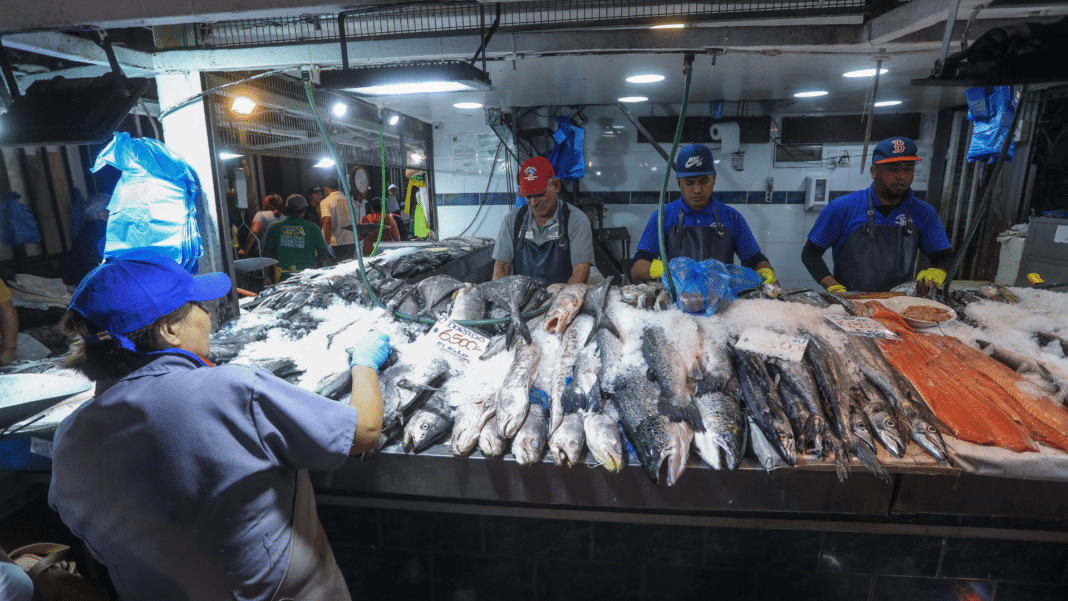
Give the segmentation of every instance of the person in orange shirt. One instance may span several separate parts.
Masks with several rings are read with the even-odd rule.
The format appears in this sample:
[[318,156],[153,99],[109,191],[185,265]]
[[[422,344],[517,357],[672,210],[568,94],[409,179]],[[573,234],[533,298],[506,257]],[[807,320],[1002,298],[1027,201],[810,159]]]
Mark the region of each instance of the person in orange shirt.
[[[383,215],[382,210],[382,199],[376,197],[366,203],[368,213],[360,223],[368,223],[378,225],[381,221]],[[382,233],[381,242],[393,242],[400,241],[400,236],[399,229],[392,215],[386,214],[386,225]],[[378,238],[377,231],[363,237],[364,241],[363,246],[363,252],[364,256],[369,256]]]

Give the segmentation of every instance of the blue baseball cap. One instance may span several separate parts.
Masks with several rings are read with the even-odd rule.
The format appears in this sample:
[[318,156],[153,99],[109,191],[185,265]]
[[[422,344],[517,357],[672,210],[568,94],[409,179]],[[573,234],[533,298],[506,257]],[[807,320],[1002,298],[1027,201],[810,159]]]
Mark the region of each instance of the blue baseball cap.
[[917,156],[917,145],[911,139],[903,137],[893,137],[884,140],[877,145],[874,150],[872,156],[872,165],[904,161],[921,161],[922,159]]
[[716,174],[713,156],[709,148],[700,144],[691,144],[681,149],[676,158],[676,177],[689,177]]
[[98,343],[110,337],[118,340],[122,347],[132,351],[136,350],[127,335],[149,325],[191,301],[209,301],[225,296],[232,288],[230,278],[224,273],[219,272],[193,276],[172,259],[150,249],[137,249],[109,258],[86,276],[73,294],[68,310],[76,311],[101,330],[95,340],[87,339],[91,343]]

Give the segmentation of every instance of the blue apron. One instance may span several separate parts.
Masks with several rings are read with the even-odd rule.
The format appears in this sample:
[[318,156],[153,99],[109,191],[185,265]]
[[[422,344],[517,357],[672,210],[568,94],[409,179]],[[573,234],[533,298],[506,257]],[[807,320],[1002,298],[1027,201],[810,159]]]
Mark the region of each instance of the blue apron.
[[903,207],[906,225],[874,225],[873,194],[869,188],[867,223],[852,233],[842,245],[834,258],[834,278],[849,291],[868,292],[885,292],[914,278],[914,269],[920,242],[917,229],[911,219],[907,207]]
[[697,261],[709,259],[715,259],[726,264],[734,264],[735,244],[733,235],[727,227],[723,225],[714,206],[712,207],[715,222],[714,226],[684,226],[684,215],[681,209],[678,214],[677,223],[668,229],[665,241],[665,245],[668,256],[667,262],[674,258],[681,257],[688,257]]
[[553,240],[548,240],[538,245],[526,238],[528,227],[527,215],[529,208],[525,205],[521,207],[517,215],[513,235],[513,261],[512,274],[529,276],[545,287],[555,283],[567,283],[573,272],[569,239],[567,235],[570,210],[566,203],[561,203],[561,208],[558,214],[559,237]]

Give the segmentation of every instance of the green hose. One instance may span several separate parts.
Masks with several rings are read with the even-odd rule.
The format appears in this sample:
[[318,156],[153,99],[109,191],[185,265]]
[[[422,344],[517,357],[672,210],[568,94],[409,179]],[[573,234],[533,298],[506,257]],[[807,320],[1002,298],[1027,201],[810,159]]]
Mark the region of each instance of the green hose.
[[669,154],[657,210],[658,220],[658,240],[661,260],[665,263],[665,273],[669,277],[663,278],[667,280],[669,291],[673,301],[677,300],[676,292],[669,268],[663,230],[664,220],[664,208],[666,200],[666,192],[676,153],[680,140],[688,104],[688,99],[692,73],[692,55],[687,55],[684,59],[685,89],[672,148]]

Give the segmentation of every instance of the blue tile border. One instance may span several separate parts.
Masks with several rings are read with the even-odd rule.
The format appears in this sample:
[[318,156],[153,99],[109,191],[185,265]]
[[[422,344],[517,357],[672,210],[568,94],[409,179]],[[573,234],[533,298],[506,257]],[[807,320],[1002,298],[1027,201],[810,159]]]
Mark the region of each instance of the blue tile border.
[[791,191],[786,193],[786,204],[805,204],[805,192]]
[[771,203],[765,203],[765,197],[766,193],[762,190],[758,190],[756,191],[748,191],[747,204],[773,204]]
[[[760,205],[805,204],[805,191],[773,191],[771,203],[765,203],[765,194],[764,190],[738,191],[724,191],[716,190],[713,197],[725,204],[739,204]],[[477,192],[449,193],[435,195],[437,206],[475,206],[482,198],[485,205],[514,206],[515,196],[505,192],[497,192],[485,194]],[[660,191],[609,191],[607,192],[585,192],[583,196],[594,196],[604,201],[606,205],[657,205],[660,197]],[[856,190],[833,190],[828,194],[831,200],[853,193]],[[668,190],[666,202],[675,201],[679,196],[678,190]],[[914,191],[917,200],[926,200],[927,191]]]
[[724,192],[714,192],[713,195],[717,200],[725,204],[746,204],[746,201],[748,193],[744,191],[726,191]]
[[478,205],[480,200],[481,194],[477,193],[463,193],[461,194],[439,194],[437,202],[439,206],[463,206]]
[[484,195],[484,203],[487,205],[496,205],[515,206],[516,198],[513,194],[504,192],[497,192],[495,193],[489,193]]

